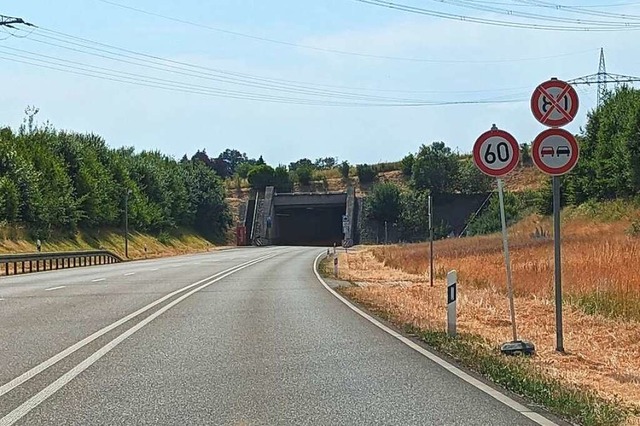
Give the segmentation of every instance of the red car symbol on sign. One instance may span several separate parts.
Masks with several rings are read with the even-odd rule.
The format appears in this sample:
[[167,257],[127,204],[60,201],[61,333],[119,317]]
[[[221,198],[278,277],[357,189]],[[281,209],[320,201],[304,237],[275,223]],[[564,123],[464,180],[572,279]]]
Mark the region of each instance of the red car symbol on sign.
[[543,147],[540,152],[542,157],[549,155],[553,157],[555,153],[554,148],[552,147]]

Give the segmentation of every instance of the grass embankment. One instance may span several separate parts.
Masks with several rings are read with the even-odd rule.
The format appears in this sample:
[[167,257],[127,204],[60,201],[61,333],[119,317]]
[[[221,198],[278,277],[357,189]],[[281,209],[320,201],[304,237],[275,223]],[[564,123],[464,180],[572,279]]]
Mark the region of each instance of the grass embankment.
[[[145,258],[145,245],[147,249],[146,258],[153,258],[207,251],[216,247],[211,243],[191,230],[177,230],[170,233],[162,233],[156,236],[137,232],[130,232],[129,239],[129,259],[136,259]],[[124,232],[116,230],[105,229],[91,231],[81,230],[74,237],[60,236],[54,236],[50,239],[42,241],[42,252],[68,251],[106,249],[113,252],[124,258]],[[36,252],[36,241],[28,236],[28,232],[24,228],[14,227],[1,227],[0,232],[0,253],[17,253]]]
[[[440,241],[435,244],[436,279],[434,289],[428,283],[428,244],[378,247],[341,255],[341,278],[361,285],[343,290],[346,295],[387,317],[398,325],[416,328],[426,341],[501,384],[538,402],[567,417],[585,424],[620,424],[625,420],[638,422],[640,399],[640,296],[640,276],[636,273],[640,251],[640,237],[633,235],[633,224],[640,216],[639,209],[620,203],[566,210],[564,214],[563,243],[563,282],[565,298],[565,356],[555,352],[555,319],[553,299],[553,244],[550,237],[534,237],[535,229],[551,230],[551,221],[533,216],[510,229],[510,243],[516,299],[517,322],[520,336],[535,343],[539,353],[530,360],[513,360],[502,357],[496,349],[499,343],[510,340],[510,324],[506,294],[506,281],[501,242],[499,235]],[[463,338],[452,341],[444,338],[446,293],[445,273],[453,268],[459,272],[458,327]]]

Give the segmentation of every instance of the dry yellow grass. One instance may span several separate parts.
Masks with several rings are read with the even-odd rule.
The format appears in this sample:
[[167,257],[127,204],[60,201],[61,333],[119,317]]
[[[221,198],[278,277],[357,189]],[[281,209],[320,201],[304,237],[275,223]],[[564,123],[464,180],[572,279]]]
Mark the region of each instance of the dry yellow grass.
[[[129,259],[153,258],[200,252],[216,249],[209,241],[191,232],[185,231],[176,233],[160,240],[152,235],[136,232],[131,232],[129,240]],[[124,238],[122,233],[111,230],[99,230],[91,233],[79,231],[74,238],[60,238],[50,241],[44,240],[42,247],[43,252],[107,249],[124,258]],[[29,253],[36,252],[35,241],[28,237],[26,232],[23,228],[15,227],[0,228],[0,253]],[[147,252],[143,249],[147,246]]]
[[[421,328],[443,330],[445,326],[445,272],[454,269],[459,271],[459,329],[464,332],[480,335],[497,344],[511,339],[511,329],[506,292],[506,279],[500,236],[481,237],[440,241],[435,244],[437,275],[433,289],[428,285],[428,246],[424,244],[367,248],[341,255],[341,278],[354,282],[359,286],[345,289],[346,294],[363,303],[391,313],[397,322],[412,324]],[[514,228],[511,245],[516,293],[516,312],[520,337],[533,341],[539,353],[532,361],[551,376],[593,389],[605,398],[619,398],[629,404],[640,405],[640,323],[634,320],[609,318],[602,315],[590,315],[576,305],[565,305],[565,356],[555,353],[555,318],[552,292],[553,280],[553,250],[551,240],[533,240],[528,234],[535,224],[549,229],[549,223],[538,218],[531,218]],[[616,298],[613,303],[624,303],[625,297],[629,299],[628,305],[613,307],[623,313],[640,308],[637,295],[640,291],[640,279],[636,271],[640,252],[640,239],[627,236],[625,232],[630,219],[607,223],[577,219],[568,221],[563,231],[564,293],[587,297],[604,291]]]

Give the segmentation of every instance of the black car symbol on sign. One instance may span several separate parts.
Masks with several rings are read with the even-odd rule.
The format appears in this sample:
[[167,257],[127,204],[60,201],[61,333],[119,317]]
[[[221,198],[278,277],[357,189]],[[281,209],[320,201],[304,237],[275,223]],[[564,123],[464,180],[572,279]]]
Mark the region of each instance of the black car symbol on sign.
[[543,157],[549,155],[553,157],[555,152],[553,147],[546,146],[548,147],[543,147],[540,152],[542,158]]
[[558,156],[558,157],[562,154],[567,156],[571,156],[570,146],[561,146],[557,148],[556,152],[556,156]]

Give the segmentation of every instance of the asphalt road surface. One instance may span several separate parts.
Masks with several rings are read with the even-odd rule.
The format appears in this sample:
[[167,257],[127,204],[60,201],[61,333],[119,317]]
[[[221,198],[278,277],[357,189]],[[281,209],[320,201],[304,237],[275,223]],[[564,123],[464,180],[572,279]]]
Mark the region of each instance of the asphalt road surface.
[[536,423],[399,341],[354,312],[325,289],[314,274],[312,266],[319,248],[270,247],[227,250],[198,255],[56,271],[0,279],[0,426],[14,424],[37,425],[213,424],[230,425],[330,424],[335,425],[387,424],[400,425],[528,425]]

